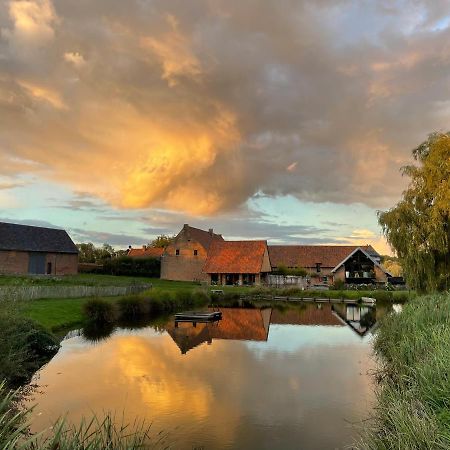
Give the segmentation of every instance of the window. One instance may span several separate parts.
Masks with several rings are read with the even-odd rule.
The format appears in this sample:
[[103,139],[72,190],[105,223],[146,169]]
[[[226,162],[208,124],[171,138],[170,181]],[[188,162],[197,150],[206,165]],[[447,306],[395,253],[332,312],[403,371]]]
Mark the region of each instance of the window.
[[321,272],[321,263],[316,263],[316,272],[319,273]]
[[198,255],[198,251],[196,248],[193,252],[194,256],[197,256]]
[[47,274],[50,274],[48,275],[52,274],[52,264],[53,263],[49,262],[47,264]]
[[180,254],[180,250],[178,249],[176,249],[176,256],[179,256]]

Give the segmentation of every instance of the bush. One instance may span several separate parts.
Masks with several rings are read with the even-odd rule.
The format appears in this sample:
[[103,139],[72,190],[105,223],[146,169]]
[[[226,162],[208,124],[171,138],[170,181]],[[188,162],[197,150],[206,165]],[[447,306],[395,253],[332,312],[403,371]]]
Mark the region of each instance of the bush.
[[124,256],[119,258],[106,260],[103,265],[102,273],[114,275],[135,276],[142,276],[156,278],[160,278],[160,271],[161,263],[159,259],[155,258],[132,258]]
[[119,315],[121,319],[135,319],[147,314],[150,312],[150,306],[148,301],[144,298],[140,296],[136,295],[132,295],[119,299],[118,304]]
[[191,296],[193,300],[194,305],[199,306],[208,305],[211,301],[211,296],[207,290],[203,289],[197,289],[192,292]]
[[94,322],[98,324],[112,323],[115,321],[116,317],[114,306],[110,303],[100,298],[94,298],[89,300],[84,304],[83,309],[84,314],[88,321]]
[[336,279],[333,284],[332,289],[335,290],[342,291],[344,289],[345,285],[345,284],[344,280],[340,279]]
[[58,340],[41,326],[29,319],[20,316],[16,313],[17,305],[6,302],[2,302],[0,313],[0,380],[6,380],[9,386],[16,386],[27,383],[33,374],[55,354],[59,347]]

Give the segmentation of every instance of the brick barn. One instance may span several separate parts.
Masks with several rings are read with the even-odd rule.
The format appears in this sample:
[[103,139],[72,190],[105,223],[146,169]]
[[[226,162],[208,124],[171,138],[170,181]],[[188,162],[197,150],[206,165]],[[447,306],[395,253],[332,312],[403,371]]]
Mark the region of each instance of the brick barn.
[[219,234],[215,234],[212,229],[205,231],[185,224],[181,230],[170,245],[166,247],[161,259],[161,278],[167,280],[190,281],[208,281],[209,277],[203,270],[208,254],[209,249],[212,243],[218,241],[223,241],[223,237]]
[[0,222],[0,274],[32,274],[63,275],[76,274],[78,270],[78,250],[66,231],[62,230]]
[[264,281],[267,274],[271,272],[271,267],[267,245],[267,241],[216,241],[212,243],[203,271],[204,273],[208,274],[208,280],[210,284],[227,285],[259,285]]

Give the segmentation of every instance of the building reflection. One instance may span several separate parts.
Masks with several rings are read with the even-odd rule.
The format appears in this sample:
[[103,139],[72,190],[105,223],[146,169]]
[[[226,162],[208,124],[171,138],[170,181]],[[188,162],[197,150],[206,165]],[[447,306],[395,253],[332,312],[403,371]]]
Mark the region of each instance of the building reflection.
[[333,304],[332,307],[335,316],[352,329],[357,334],[362,337],[369,333],[374,327],[376,323],[376,307],[353,304]]
[[205,342],[211,344],[214,339],[234,340],[257,341],[267,341],[272,312],[271,308],[260,309],[230,308],[220,308],[223,318],[219,321],[202,323],[182,322],[176,323],[174,319],[168,324],[166,330],[180,349],[183,354],[187,353],[191,349]]
[[376,309],[373,307],[350,304],[308,303],[297,307],[289,307],[281,309],[269,308],[218,308],[222,314],[222,319],[214,322],[176,322],[173,318],[166,326],[166,330],[183,354],[204,343],[211,345],[214,340],[267,341],[271,324],[282,325],[298,325],[307,326],[348,327],[361,337],[365,336],[373,327],[376,321]]

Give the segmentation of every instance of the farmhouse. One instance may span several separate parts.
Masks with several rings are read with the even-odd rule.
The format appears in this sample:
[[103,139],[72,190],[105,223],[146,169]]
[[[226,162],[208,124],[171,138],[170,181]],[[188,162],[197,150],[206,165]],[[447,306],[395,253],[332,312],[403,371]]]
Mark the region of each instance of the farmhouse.
[[66,231],[62,230],[0,222],[0,273],[7,274],[36,274],[59,275],[76,274],[78,270],[78,250]]
[[185,224],[182,229],[166,249],[162,255],[161,262],[161,278],[169,280],[190,281],[208,281],[208,275],[202,271],[208,255],[209,249],[212,243],[218,241],[223,241],[223,237],[219,234],[215,234],[212,229],[205,231]]
[[210,284],[229,285],[239,284],[240,285],[259,285],[264,281],[266,276],[271,270],[268,250],[266,241],[217,241],[212,244],[203,270],[208,276],[208,280]]
[[269,247],[269,256],[273,271],[283,266],[289,269],[302,268],[308,272],[313,284],[329,284],[338,279],[346,283],[353,284],[384,282],[392,275],[380,265],[380,255],[369,245],[360,247],[356,246],[304,245],[275,245]]
[[[311,284],[324,286],[332,284],[336,280],[341,280],[346,283],[351,284],[386,282],[391,275],[380,265],[380,255],[370,246],[306,245],[267,245],[267,241],[227,241],[219,234],[215,234],[212,229],[205,231],[185,224],[174,240],[163,252],[161,258],[161,278],[171,280],[202,281],[218,285],[258,285],[266,282],[270,273],[278,270],[282,266],[288,269],[305,269]],[[155,249],[130,249],[135,257],[155,251]]]

